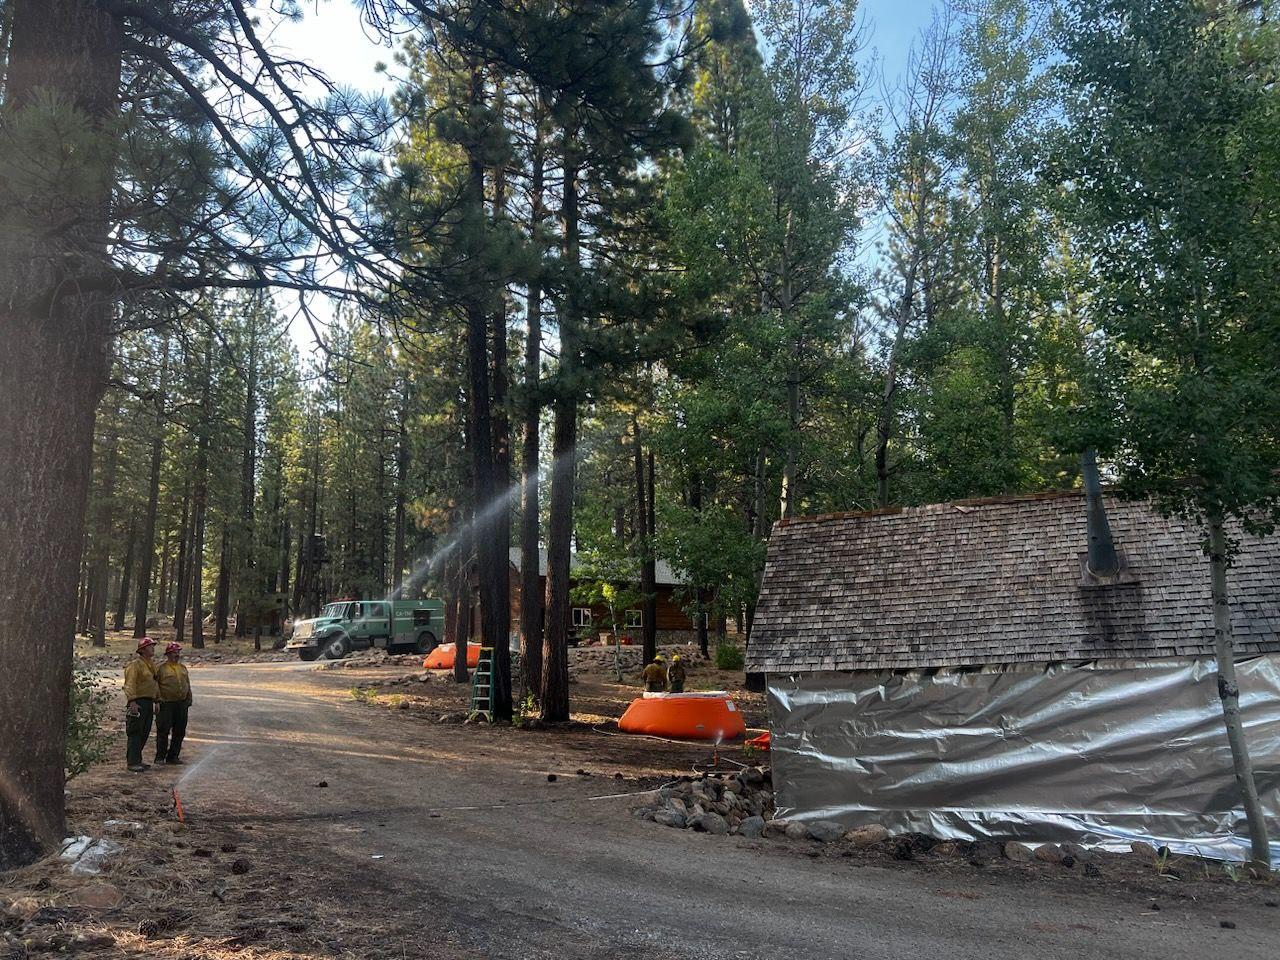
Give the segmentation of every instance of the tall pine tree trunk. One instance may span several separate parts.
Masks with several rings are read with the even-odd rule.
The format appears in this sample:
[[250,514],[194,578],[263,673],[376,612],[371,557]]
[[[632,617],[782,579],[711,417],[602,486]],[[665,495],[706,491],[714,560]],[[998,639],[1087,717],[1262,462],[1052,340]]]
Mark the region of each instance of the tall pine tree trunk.
[[116,481],[118,470],[119,440],[116,424],[121,412],[117,410],[112,413],[112,425],[107,440],[107,460],[104,465],[102,486],[97,512],[96,528],[91,539],[93,558],[90,577],[90,594],[92,598],[89,609],[88,620],[94,647],[105,647],[106,618],[108,586],[109,550],[112,529]]
[[1218,689],[1237,782],[1249,828],[1252,860],[1263,869],[1270,870],[1270,850],[1264,813],[1260,801],[1239,707],[1239,691],[1234,660],[1234,650],[1227,583],[1227,543],[1221,515],[1212,515],[1208,521],[1215,650],[1218,672]]
[[120,585],[112,628],[116,631],[121,631],[125,628],[129,591],[132,580],[133,569],[136,547],[136,508],[131,514],[128,530],[126,551],[122,566]]
[[568,640],[571,629],[570,568],[573,537],[574,488],[576,467],[577,387],[572,381],[578,364],[578,305],[576,301],[575,274],[580,267],[577,162],[574,146],[576,131],[566,130],[563,140],[563,182],[561,208],[562,259],[569,273],[563,293],[560,314],[560,366],[557,372],[553,416],[551,487],[548,532],[548,553],[541,709],[541,719],[547,722],[564,722],[570,718],[568,679]]
[[[22,213],[6,210],[7,227],[0,239],[0,540],[0,656],[11,695],[0,698],[0,868],[20,867],[56,847],[65,835],[64,767],[78,568],[82,551],[92,455],[94,413],[106,380],[111,310],[105,298],[78,290],[75,278],[101,276],[106,268],[115,147],[107,138],[118,109],[122,38],[119,24],[90,0],[13,0],[6,4],[10,32],[3,104],[7,130],[21,129],[12,121],[21,111],[34,111],[26,130],[41,128],[47,136],[39,143],[18,143],[10,133],[0,145],[0,168],[60,170],[43,195],[25,195]],[[40,116],[55,97],[66,111],[78,113],[104,140],[94,149],[64,149],[53,126]]]
[[[525,401],[522,445],[520,630],[522,668],[525,688],[540,693],[542,684],[544,599],[541,582],[539,540],[540,518],[540,427],[542,407],[540,388],[542,325],[542,289],[541,276],[530,282],[527,299],[524,373]],[[544,161],[540,132],[535,126],[535,143],[531,159],[530,205],[530,233],[536,237],[543,219]]]
[[[169,348],[169,340],[167,332],[162,339],[161,364],[155,404],[156,409],[151,448],[147,506],[140,548],[140,565],[138,586],[134,607],[134,638],[140,638],[145,635],[153,572],[153,563],[156,550],[156,528],[166,415],[165,411]],[[162,585],[165,571],[162,563],[161,578]],[[160,593],[163,599],[163,586]]]
[[197,448],[193,499],[191,549],[188,567],[189,599],[192,615],[191,646],[196,649],[204,649],[203,614],[203,571],[208,492],[208,457],[211,429],[211,416],[210,401],[212,369],[212,334],[206,333],[204,374],[202,379],[199,434]]
[[[229,534],[227,526],[224,524],[221,535],[219,554],[219,573],[215,591],[214,614],[214,643],[221,643],[227,636],[228,626],[230,590],[229,547]],[[243,636],[241,625],[237,622],[236,635]]]
[[189,583],[188,579],[190,530],[190,513],[189,484],[184,482],[182,501],[182,512],[176,564],[174,611],[175,639],[180,643],[185,639]]

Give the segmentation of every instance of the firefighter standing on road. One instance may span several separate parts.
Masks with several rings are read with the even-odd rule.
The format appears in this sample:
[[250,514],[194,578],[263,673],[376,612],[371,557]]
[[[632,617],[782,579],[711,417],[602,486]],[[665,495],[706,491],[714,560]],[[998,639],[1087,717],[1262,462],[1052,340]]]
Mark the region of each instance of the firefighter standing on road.
[[183,764],[180,754],[187,726],[189,708],[192,702],[191,686],[187,669],[180,661],[181,645],[172,641],[165,648],[165,662],[160,664],[156,671],[160,697],[157,719],[156,754],[155,764]]
[[138,658],[126,664],[124,679],[124,690],[127,703],[126,708],[127,764],[130,772],[144,772],[151,765],[143,764],[142,756],[151,728],[154,715],[157,709],[160,692],[156,677],[156,666],[153,660],[155,641],[147,636],[139,640],[137,648]]
[[654,659],[642,672],[642,677],[645,683],[646,692],[663,692],[665,688],[667,679],[667,672],[663,662],[663,656],[659,653]]
[[667,671],[667,690],[672,693],[683,693],[686,677],[686,669],[680,656],[675,654]]

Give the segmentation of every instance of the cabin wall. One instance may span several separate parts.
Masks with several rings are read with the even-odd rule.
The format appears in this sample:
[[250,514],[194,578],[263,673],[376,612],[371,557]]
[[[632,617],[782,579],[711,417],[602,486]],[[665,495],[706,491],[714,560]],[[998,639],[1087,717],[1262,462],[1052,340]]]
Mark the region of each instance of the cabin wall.
[[[894,833],[912,831],[958,840],[1017,839],[1032,843],[1071,841],[1124,850],[1136,838],[1180,852],[1232,859],[1247,859],[1249,843],[1223,724],[1213,660],[1102,661],[1073,668],[1059,664],[964,672],[835,672],[768,676],[773,774],[779,817],[807,820],[831,819],[850,827],[880,823]],[[1238,664],[1242,711],[1271,836],[1280,839],[1280,654],[1245,659]],[[1274,842],[1273,861],[1280,867],[1280,842]]]

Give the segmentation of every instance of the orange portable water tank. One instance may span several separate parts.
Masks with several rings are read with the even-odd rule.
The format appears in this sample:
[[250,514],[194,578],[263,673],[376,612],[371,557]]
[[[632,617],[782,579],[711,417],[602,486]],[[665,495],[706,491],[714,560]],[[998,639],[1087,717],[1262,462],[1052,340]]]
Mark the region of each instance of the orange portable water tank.
[[[448,643],[440,645],[433,649],[423,661],[423,669],[453,669],[455,664],[455,644]],[[473,668],[478,666],[480,654],[481,644],[467,644],[467,666]]]
[[619,729],[624,732],[693,740],[726,741],[743,737],[746,731],[743,717],[728,693],[721,691],[687,693],[647,693],[632,702],[619,721]]

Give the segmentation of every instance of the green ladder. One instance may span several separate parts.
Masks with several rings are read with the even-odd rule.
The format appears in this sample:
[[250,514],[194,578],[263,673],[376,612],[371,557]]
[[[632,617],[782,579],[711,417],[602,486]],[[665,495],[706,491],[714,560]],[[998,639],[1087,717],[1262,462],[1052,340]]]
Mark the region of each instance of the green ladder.
[[480,715],[492,723],[492,683],[493,647],[481,647],[477,668],[473,675],[471,695],[468,716]]

